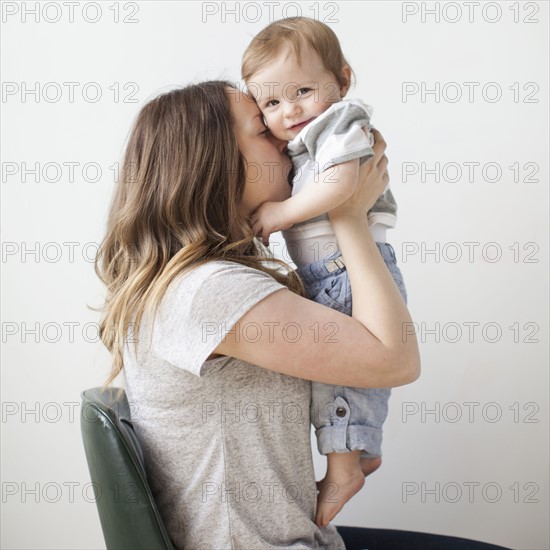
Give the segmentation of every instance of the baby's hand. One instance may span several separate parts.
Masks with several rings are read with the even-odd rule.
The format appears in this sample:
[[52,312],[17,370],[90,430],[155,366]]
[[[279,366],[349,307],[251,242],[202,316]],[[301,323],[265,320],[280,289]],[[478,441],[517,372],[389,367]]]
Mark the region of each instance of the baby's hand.
[[293,225],[285,216],[284,202],[273,202],[269,201],[260,205],[252,215],[251,219],[252,227],[254,234],[261,239],[264,245],[268,247],[270,234],[274,232],[287,229]]

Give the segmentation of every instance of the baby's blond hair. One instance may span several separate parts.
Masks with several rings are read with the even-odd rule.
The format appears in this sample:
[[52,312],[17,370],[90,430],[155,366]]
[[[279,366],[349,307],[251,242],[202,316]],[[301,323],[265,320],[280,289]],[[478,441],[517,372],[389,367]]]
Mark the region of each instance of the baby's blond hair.
[[338,38],[331,28],[319,21],[304,17],[295,17],[275,21],[258,33],[253,39],[243,54],[241,70],[242,79],[247,82],[268,63],[281,53],[286,47],[296,56],[297,62],[301,63],[300,53],[304,47],[309,47],[318,54],[326,70],[331,71],[341,86],[351,83],[344,81],[341,72],[345,65],[349,66],[342,52]]

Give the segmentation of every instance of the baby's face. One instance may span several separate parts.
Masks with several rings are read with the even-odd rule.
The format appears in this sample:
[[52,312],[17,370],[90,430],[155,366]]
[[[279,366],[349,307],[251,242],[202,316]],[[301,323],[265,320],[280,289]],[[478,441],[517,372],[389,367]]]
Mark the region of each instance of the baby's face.
[[345,94],[345,90],[337,81],[335,75],[325,69],[319,55],[308,48],[301,51],[301,65],[292,52],[285,51],[253,76],[246,84],[251,94],[255,99],[272,134],[279,139],[290,141],[310,122],[329,108],[334,103],[340,101]]

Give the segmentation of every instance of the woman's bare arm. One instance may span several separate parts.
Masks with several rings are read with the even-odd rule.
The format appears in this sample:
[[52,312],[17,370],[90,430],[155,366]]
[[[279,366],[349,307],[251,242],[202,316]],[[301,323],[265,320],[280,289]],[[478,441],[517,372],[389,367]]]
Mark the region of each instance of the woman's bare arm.
[[[366,212],[385,188],[388,181],[384,140],[378,132],[374,131],[376,142],[374,147],[375,155],[361,167],[361,181],[352,197],[329,213],[349,273],[353,299],[353,311],[351,317],[282,289],[261,300],[240,319],[235,328],[213,352],[236,357],[270,370],[305,379],[333,384],[361,387],[393,387],[413,382],[420,374],[420,361],[416,338],[403,330],[411,320],[408,310],[373,240],[368,227]],[[246,339],[246,327],[249,322],[256,328],[254,342]]]

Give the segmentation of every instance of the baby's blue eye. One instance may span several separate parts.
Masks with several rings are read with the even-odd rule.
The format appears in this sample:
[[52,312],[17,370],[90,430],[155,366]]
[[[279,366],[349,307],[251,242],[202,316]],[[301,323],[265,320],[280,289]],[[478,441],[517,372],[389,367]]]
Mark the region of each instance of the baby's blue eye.
[[311,89],[312,88],[303,87],[298,89],[298,94],[300,95],[304,95],[308,93]]
[[267,102],[267,106],[273,106],[277,104],[278,104],[278,100],[271,100]]

